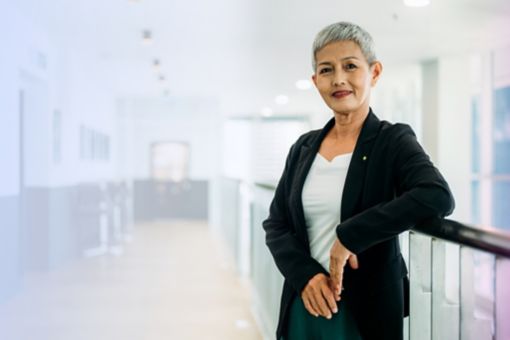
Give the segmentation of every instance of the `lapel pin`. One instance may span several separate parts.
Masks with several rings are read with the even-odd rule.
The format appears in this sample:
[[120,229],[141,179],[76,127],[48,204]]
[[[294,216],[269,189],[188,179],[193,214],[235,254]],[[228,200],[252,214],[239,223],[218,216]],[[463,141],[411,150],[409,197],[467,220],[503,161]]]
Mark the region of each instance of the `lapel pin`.
[[365,161],[367,160],[367,156],[366,155],[362,157],[362,160]]

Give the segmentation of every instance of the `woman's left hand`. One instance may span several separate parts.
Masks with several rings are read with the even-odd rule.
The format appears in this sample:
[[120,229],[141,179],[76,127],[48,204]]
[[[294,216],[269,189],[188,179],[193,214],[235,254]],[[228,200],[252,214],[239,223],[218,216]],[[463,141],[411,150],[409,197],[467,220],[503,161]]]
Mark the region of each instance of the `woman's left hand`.
[[359,267],[358,261],[356,255],[351,252],[342,244],[338,238],[336,238],[330,252],[330,276],[332,280],[333,287],[336,297],[340,296],[342,289],[343,274],[344,268],[348,260],[351,268],[356,269]]

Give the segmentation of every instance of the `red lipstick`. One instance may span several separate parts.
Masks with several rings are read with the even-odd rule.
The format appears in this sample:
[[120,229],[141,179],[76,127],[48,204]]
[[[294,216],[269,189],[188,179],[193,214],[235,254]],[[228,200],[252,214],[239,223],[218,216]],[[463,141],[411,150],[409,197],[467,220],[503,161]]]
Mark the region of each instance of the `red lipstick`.
[[342,90],[340,91],[336,91],[332,93],[332,96],[336,98],[342,98],[347,96],[351,94],[353,92],[351,91]]

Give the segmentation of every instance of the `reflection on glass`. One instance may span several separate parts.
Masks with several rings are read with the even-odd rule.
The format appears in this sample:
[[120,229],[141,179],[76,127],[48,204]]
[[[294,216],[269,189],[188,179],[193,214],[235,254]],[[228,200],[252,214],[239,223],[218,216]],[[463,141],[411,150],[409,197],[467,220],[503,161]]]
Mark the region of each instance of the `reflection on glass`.
[[495,180],[493,187],[493,196],[492,217],[493,225],[498,228],[510,230],[510,179],[506,180]]
[[471,166],[472,168],[472,172],[476,174],[480,172],[480,128],[481,124],[480,117],[480,97],[475,95],[472,99],[471,104],[472,126],[471,125],[472,133],[472,138],[471,142],[472,152],[472,162]]
[[473,180],[471,183],[471,222],[476,225],[477,225],[481,224],[480,209],[480,181],[478,180]]
[[494,114],[493,145],[494,153],[493,164],[494,174],[503,174],[507,175],[510,174],[510,86],[495,89],[494,94]]
[[507,199],[510,197],[510,86],[505,86],[494,90],[494,120],[493,147],[494,151],[493,166],[494,175],[500,175],[494,180],[492,196],[493,200],[492,220],[495,227],[510,230],[510,200]]
[[493,255],[488,254],[473,250],[465,247],[461,247],[461,307],[460,313],[461,333],[461,339],[471,340],[492,340],[495,331],[494,308],[495,304],[494,287],[494,268],[495,260]]

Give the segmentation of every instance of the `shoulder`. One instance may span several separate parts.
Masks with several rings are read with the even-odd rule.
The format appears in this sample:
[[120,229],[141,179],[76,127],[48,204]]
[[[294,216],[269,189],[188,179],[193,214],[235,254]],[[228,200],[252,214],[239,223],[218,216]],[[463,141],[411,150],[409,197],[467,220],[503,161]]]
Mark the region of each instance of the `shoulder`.
[[323,129],[315,129],[317,130],[312,130],[305,133],[300,136],[294,144],[297,145],[308,145],[312,143],[316,138],[318,138],[322,130]]
[[299,149],[300,147],[304,145],[308,146],[312,145],[314,141],[318,138],[321,132],[321,129],[315,129],[317,130],[312,130],[307,132],[303,134],[295,141],[291,147],[291,151]]
[[414,138],[417,136],[410,125],[403,123],[393,123],[382,120],[381,123],[381,127],[380,131],[379,138],[383,139],[390,143],[397,142],[403,138],[409,137]]
[[302,146],[311,146],[315,140],[320,136],[321,128],[316,130],[312,130],[301,135],[291,146],[287,158],[287,162],[294,163],[298,157],[300,151]]
[[418,140],[415,133],[410,125],[402,123],[394,123],[396,124],[387,123],[381,130],[379,137],[378,144],[384,149],[378,149],[387,153],[389,161],[394,162],[397,164],[402,164],[410,159],[419,155],[424,155],[428,157],[424,149]]

